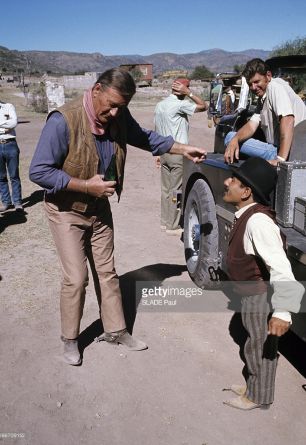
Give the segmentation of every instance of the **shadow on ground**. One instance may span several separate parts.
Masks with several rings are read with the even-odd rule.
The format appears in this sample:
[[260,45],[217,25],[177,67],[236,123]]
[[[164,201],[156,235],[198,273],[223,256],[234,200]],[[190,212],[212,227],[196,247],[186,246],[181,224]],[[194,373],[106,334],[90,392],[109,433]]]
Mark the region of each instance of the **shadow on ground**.
[[4,230],[8,227],[12,225],[21,224],[25,223],[27,220],[26,216],[26,212],[19,211],[15,211],[15,209],[10,209],[0,215],[0,233],[4,232]]
[[32,194],[22,200],[23,206],[24,208],[31,207],[40,202],[43,201],[44,197],[44,190],[35,190],[35,191],[31,193]]
[[282,337],[279,342],[279,351],[295,368],[302,376],[306,378],[306,342],[299,337],[298,337],[294,332],[290,331]]
[[[278,347],[278,352],[286,358],[289,362],[302,376],[306,378],[306,341],[290,329],[286,334],[279,338]],[[229,332],[234,341],[239,347],[239,353],[241,360],[245,363],[243,348],[248,335],[247,332],[243,326],[241,316],[240,309],[237,308],[238,300],[233,298],[232,294],[228,293],[226,295],[229,299],[228,307],[235,310],[235,311],[229,325]],[[242,373],[245,378],[246,376],[246,369],[244,366]],[[304,310],[304,313],[299,315],[304,317],[303,320],[306,321],[306,315]],[[294,316],[293,318],[293,323],[295,323]]]
[[[27,222],[27,216],[26,218],[27,212],[25,211],[16,211],[13,207],[0,215],[0,233],[4,232],[7,227],[18,224],[23,224]],[[22,202],[24,209],[28,208],[33,206],[39,202],[43,201],[44,193],[43,189],[35,191],[29,196],[23,199]]]
[[[302,376],[306,378],[306,342],[293,332],[290,329],[284,336],[280,337],[278,345],[278,350],[281,355],[285,357],[288,361]],[[247,378],[247,370],[246,370],[244,354],[243,350],[245,342],[247,338],[247,333],[242,324],[241,318],[241,314],[236,312],[231,319],[229,327],[229,332],[234,341],[239,347],[239,355],[244,364],[242,374],[245,379]],[[306,389],[306,384],[302,386],[305,391]]]
[[[178,276],[187,270],[185,265],[161,264],[148,265],[136,270],[127,273],[119,277],[120,288],[122,293],[123,305],[124,312],[127,328],[131,334],[132,332],[136,317],[137,308],[139,304],[141,297],[136,290],[137,282],[141,281],[148,282],[148,287],[150,282],[154,282],[154,286],[158,286],[166,279],[173,276]],[[83,354],[85,348],[89,346],[93,342],[96,337],[100,336],[103,332],[103,326],[101,320],[97,319],[80,334],[79,339],[79,344],[80,352]],[[101,297],[99,285],[95,282],[97,277],[94,271],[93,272],[98,302]]]
[[137,270],[126,273],[119,278],[120,282],[120,286],[122,293],[124,310],[127,327],[130,331],[132,331],[136,316],[136,311],[141,299],[141,294],[136,290],[137,282],[144,282],[148,283],[147,288],[158,286],[167,278],[180,275],[187,270],[186,265],[162,264],[155,264],[153,265],[146,266]]

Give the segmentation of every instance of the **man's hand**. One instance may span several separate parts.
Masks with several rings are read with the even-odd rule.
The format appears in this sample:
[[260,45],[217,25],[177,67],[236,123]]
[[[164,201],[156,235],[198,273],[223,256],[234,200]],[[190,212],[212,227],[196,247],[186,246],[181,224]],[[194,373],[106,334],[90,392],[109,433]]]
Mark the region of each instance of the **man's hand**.
[[235,136],[230,142],[226,148],[224,155],[224,161],[227,163],[232,164],[236,158],[237,161],[238,159],[239,161],[239,145],[238,140]]
[[275,317],[273,317],[269,320],[268,327],[268,334],[275,335],[279,337],[283,335],[288,331],[290,327],[290,323]]
[[183,154],[187,159],[191,160],[195,163],[199,163],[204,161],[206,157],[207,153],[204,149],[188,145],[186,145],[185,148],[185,150]]
[[115,191],[115,187],[116,183],[115,181],[104,181],[102,177],[98,174],[91,178],[92,179],[87,180],[87,193],[92,196],[99,198],[103,197],[107,197],[107,198],[113,195]]
[[259,126],[259,122],[250,120],[244,125],[244,126],[240,128],[236,134],[232,139],[228,145],[225,151],[224,158],[225,163],[233,163],[235,159],[239,161],[239,144],[251,138],[254,134]]
[[185,156],[187,159],[191,160],[195,163],[199,163],[205,160],[206,156],[207,153],[205,149],[185,144],[182,144],[178,142],[175,142],[169,151],[170,154],[176,154]]

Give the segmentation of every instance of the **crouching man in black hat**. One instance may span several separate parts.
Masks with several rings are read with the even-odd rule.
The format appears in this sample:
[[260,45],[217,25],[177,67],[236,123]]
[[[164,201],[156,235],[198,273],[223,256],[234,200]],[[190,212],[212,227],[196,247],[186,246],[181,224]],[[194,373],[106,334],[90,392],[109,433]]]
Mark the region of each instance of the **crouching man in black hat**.
[[[298,312],[305,287],[295,280],[290,264],[284,249],[284,241],[275,220],[275,212],[268,207],[270,194],[276,185],[277,175],[275,168],[262,158],[249,158],[238,168],[232,168],[232,177],[225,180],[225,191],[223,199],[236,207],[235,220],[230,236],[227,260],[228,274],[235,291],[242,299],[241,311],[242,321],[248,335],[244,348],[245,361],[248,375],[246,385],[232,385],[229,389],[238,396],[223,403],[232,407],[244,410],[249,410],[255,408],[267,408],[273,403],[277,360],[277,346],[278,338],[287,332],[291,323],[291,312]],[[269,280],[273,290],[271,300],[273,311],[272,316],[269,320],[269,305],[267,299]]]

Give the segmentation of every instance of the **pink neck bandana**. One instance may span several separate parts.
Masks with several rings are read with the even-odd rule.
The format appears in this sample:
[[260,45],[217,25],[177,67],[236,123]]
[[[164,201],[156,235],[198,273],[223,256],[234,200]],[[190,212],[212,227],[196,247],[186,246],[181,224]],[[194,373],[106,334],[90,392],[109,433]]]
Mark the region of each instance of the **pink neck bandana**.
[[92,91],[91,89],[84,91],[83,101],[83,105],[90,124],[91,132],[96,135],[103,135],[105,132],[103,126],[96,117],[96,116],[93,105],[92,98]]

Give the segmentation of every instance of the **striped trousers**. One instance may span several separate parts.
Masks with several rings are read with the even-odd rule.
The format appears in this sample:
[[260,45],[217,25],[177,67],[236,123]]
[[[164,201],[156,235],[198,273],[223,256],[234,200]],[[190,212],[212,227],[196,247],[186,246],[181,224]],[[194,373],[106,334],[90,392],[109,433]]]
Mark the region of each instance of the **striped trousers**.
[[270,343],[271,337],[267,335],[268,318],[270,310],[267,300],[267,293],[259,295],[247,296],[242,298],[241,314],[242,318],[242,322],[248,334],[244,347],[244,352],[248,375],[246,397],[255,403],[260,404],[269,404],[273,403],[277,362],[277,345]]

